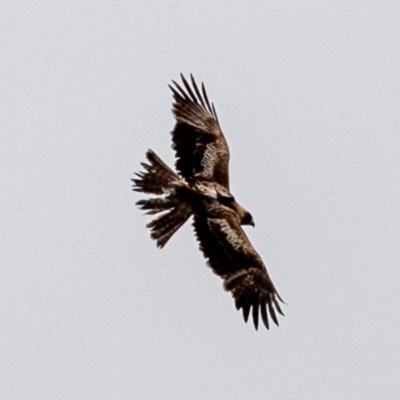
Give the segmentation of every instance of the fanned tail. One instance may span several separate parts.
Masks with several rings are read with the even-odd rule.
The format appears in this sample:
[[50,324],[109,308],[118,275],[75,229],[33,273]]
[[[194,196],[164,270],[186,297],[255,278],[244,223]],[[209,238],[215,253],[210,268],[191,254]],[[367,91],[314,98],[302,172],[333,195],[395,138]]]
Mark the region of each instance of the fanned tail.
[[162,213],[162,214],[146,225],[151,231],[151,236],[156,242],[158,247],[162,248],[172,236],[187,220],[192,214],[192,208],[190,204],[176,198],[176,188],[185,185],[183,179],[173,171],[150,149],[146,154],[149,164],[144,163],[140,164],[144,167],[145,172],[135,173],[139,177],[131,180],[134,182],[133,190],[158,195],[165,195],[154,198],[141,200],[136,203],[140,209],[145,210],[147,214],[152,215]]

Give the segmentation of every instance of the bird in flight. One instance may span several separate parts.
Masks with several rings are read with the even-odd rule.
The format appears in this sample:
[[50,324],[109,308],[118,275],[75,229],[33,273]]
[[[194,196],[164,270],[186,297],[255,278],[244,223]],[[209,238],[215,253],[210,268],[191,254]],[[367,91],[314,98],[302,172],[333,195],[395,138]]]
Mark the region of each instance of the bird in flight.
[[172,109],[176,123],[171,135],[176,157],[176,172],[171,169],[150,149],[146,154],[148,163],[142,163],[143,171],[135,174],[133,190],[157,196],[138,201],[137,205],[148,214],[161,214],[147,225],[158,247],[162,248],[179,228],[191,217],[199,247],[207,261],[208,266],[223,280],[225,289],[233,295],[237,310],[242,309],[244,319],[247,323],[251,312],[255,328],[258,329],[260,316],[265,327],[269,330],[269,317],[278,326],[277,313],[284,315],[278,302],[283,302],[274,285],[261,258],[252,245],[241,225],[254,225],[252,215],[236,201],[229,188],[229,149],[219,123],[214,104],[210,103],[203,83],[200,89],[191,74],[191,84],[181,75],[182,85],[175,82],[169,86],[172,91],[174,100]]

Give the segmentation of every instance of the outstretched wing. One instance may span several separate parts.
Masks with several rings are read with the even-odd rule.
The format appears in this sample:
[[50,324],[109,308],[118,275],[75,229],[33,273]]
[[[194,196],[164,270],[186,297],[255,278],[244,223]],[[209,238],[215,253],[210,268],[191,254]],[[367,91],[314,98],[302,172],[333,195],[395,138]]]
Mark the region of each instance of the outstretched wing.
[[219,124],[214,105],[210,104],[203,83],[200,91],[192,75],[191,78],[192,88],[185,78],[181,75],[184,88],[174,81],[174,86],[169,86],[173,93],[174,100],[173,107],[173,113],[176,119],[176,124],[172,133],[173,148],[176,152],[176,167],[180,174],[189,181],[199,178],[219,183],[229,191],[229,173],[228,169],[229,159],[229,149]]
[[232,219],[201,219],[195,216],[193,225],[203,253],[208,260],[208,264],[213,270],[218,275],[223,279],[225,289],[231,292],[235,300],[236,308],[242,309],[245,322],[247,322],[251,310],[255,328],[258,329],[259,313],[266,328],[269,329],[268,314],[275,324],[279,326],[276,311],[283,315],[278,301],[283,301],[276,290],[260,257],[253,247],[239,224]]

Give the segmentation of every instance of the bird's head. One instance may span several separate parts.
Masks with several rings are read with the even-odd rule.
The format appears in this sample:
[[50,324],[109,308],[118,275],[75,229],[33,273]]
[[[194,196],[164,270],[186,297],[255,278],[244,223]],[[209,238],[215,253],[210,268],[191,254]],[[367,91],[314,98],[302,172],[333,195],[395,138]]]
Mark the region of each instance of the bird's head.
[[241,221],[241,225],[250,225],[254,227],[255,227],[255,224],[252,216],[249,212],[245,211],[247,212],[242,216]]
[[235,201],[232,208],[234,208],[239,218],[241,226],[242,225],[250,225],[254,227],[255,227],[255,224],[252,215],[244,208],[238,203]]
[[216,189],[217,197],[219,202],[224,205],[234,210],[238,216],[240,221],[240,225],[250,225],[255,227],[255,223],[254,223],[252,215],[244,208],[240,204],[236,202],[235,198],[229,192]]

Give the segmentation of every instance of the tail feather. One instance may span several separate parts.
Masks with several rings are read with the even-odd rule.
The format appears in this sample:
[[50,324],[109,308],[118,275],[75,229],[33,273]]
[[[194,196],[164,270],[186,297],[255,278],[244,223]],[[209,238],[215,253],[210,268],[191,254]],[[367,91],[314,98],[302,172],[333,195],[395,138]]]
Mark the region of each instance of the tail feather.
[[145,214],[151,215],[159,213],[170,209],[176,206],[176,201],[170,199],[164,198],[151,198],[153,199],[148,199],[137,201],[136,205],[140,206],[140,209],[144,210],[148,210]]
[[145,163],[141,164],[146,171],[136,173],[137,178],[131,180],[134,182],[133,190],[157,195],[165,195],[154,198],[140,200],[136,204],[148,214],[152,215],[162,213],[162,214],[146,225],[151,231],[151,236],[156,242],[158,247],[162,248],[172,236],[187,220],[192,214],[192,207],[187,203],[176,198],[176,188],[185,184],[182,178],[172,170],[150,149],[146,154],[149,164]]
[[177,185],[177,183],[181,182],[181,178],[162,161],[152,150],[148,150],[146,154],[149,164],[145,163],[141,163],[145,171],[134,174],[139,178],[132,179],[134,184],[133,189],[138,192],[142,192],[159,195],[164,194]]
[[185,223],[192,213],[191,208],[184,204],[182,204],[157,218],[149,223],[147,227],[151,229],[151,237],[156,240],[157,246],[161,248],[165,246],[165,245],[175,232]]

